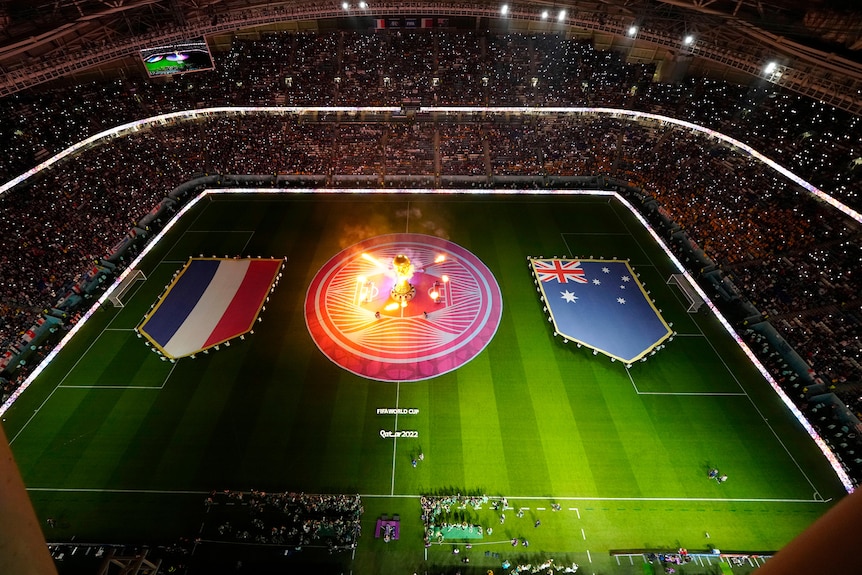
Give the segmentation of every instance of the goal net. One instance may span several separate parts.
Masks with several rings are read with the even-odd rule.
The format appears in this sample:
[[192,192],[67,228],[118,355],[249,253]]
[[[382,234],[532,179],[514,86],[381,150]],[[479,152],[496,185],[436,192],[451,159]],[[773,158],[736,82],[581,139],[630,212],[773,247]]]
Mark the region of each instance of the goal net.
[[696,313],[705,302],[698,292],[691,284],[684,274],[672,274],[667,281],[667,285],[677,285],[685,296],[689,306],[687,310],[690,313]]
[[112,303],[114,307],[120,308],[124,307],[123,299],[133,285],[138,281],[142,281],[147,279],[144,273],[139,268],[131,271],[109,295],[107,299]]

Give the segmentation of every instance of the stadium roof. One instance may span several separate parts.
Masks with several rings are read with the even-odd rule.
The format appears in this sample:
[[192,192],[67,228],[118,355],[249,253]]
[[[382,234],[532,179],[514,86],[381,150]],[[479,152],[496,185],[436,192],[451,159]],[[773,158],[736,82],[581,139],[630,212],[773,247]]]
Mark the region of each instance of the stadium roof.
[[[561,31],[602,39],[607,47],[651,47],[653,59],[695,62],[702,69],[733,69],[753,78],[758,77],[857,114],[862,114],[862,13],[851,0],[601,0],[567,3],[540,1],[509,2],[506,17],[515,29]],[[192,37],[219,35],[251,27],[274,26],[285,22],[304,23],[304,28],[314,29],[318,21],[345,18],[405,15],[477,17],[500,21],[502,1],[411,1],[369,0],[363,9],[358,1],[259,0],[0,0],[0,96],[134,55],[142,48]],[[556,15],[565,8],[564,22],[542,17],[544,9]],[[769,62],[776,63],[767,74],[765,67]],[[638,27],[635,35],[629,35],[632,25]]]

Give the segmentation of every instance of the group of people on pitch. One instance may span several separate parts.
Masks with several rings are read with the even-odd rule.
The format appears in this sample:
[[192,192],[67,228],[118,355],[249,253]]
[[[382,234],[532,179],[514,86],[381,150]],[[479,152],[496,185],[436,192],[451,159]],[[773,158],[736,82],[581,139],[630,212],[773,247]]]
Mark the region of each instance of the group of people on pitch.
[[711,479],[715,479],[719,484],[724,483],[728,478],[726,474],[721,474],[717,468],[711,468],[708,473],[708,477]]

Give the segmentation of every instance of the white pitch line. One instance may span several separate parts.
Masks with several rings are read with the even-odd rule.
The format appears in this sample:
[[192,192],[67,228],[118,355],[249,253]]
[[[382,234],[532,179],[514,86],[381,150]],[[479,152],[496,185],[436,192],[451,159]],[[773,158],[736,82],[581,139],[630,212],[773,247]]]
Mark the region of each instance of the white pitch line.
[[396,494],[392,495],[386,494],[360,494],[359,493],[360,497],[373,498],[389,498],[412,499],[420,499],[423,495],[401,494]]
[[62,389],[86,389],[90,390],[94,389],[117,390],[162,390],[163,386],[156,387],[154,386],[145,386],[111,385],[62,385],[64,386],[57,386]]
[[577,515],[578,519],[582,518],[580,516],[579,509],[577,508],[570,508],[570,510],[574,509]]
[[[392,462],[391,485],[390,495],[394,495],[395,472],[396,466],[397,438],[393,437],[393,453]],[[398,430],[398,411],[400,395],[400,380],[396,385],[395,415],[394,430],[396,433]]]
[[183,233],[208,233],[206,234],[213,233],[244,233],[253,234],[256,232],[253,230],[188,230]]
[[586,550],[588,557],[589,562],[592,563],[591,555],[589,550]]
[[586,540],[585,532],[583,528],[581,528],[581,532],[583,540]]
[[[554,499],[564,501],[657,501],[682,502],[694,501],[713,502],[755,502],[802,503],[815,503],[822,504],[828,502],[821,499],[803,499],[739,498],[685,498],[663,497],[604,497],[582,496],[554,496]],[[509,495],[508,497],[513,500],[547,500],[549,496],[527,496]],[[420,497],[420,495],[414,495],[411,497]]]
[[651,395],[674,396],[737,396],[744,397],[748,394],[737,392],[644,392],[638,391],[638,395]]
[[640,393],[631,375],[631,373],[629,369],[625,369],[626,374],[627,374],[634,389],[637,395],[641,394]]
[[[747,499],[685,498],[618,498],[582,497],[554,497],[559,500],[600,501],[655,501],[686,502],[690,501],[722,503],[728,502],[781,503],[814,503],[823,504],[827,502],[821,500],[777,499]],[[83,488],[27,487],[28,491],[55,492],[79,492],[112,493],[193,494],[209,494],[211,491],[167,490],[145,490],[123,489]],[[384,494],[364,493],[359,495],[364,498],[383,498],[420,499],[424,495],[418,494]],[[514,499],[547,499],[547,497],[520,497],[510,496]],[[574,508],[579,518],[580,514],[577,508]]]
[[637,395],[649,395],[672,396],[747,396],[748,394],[744,392],[654,392],[640,391],[636,385],[629,369],[625,369],[626,373],[628,376]]
[[178,364],[175,362],[168,373],[160,386],[139,386],[117,385],[59,385],[58,388],[69,389],[95,389],[118,390],[162,390]]
[[[775,430],[770,424],[753,399],[747,392],[745,388],[727,364],[723,355],[718,352],[710,338],[705,336],[703,330],[696,321],[695,326],[700,333],[703,334],[708,345],[712,348],[713,352],[719,360],[724,366],[727,372],[747,397],[752,406],[773,434],[778,442],[799,470],[803,477],[809,484],[814,491],[818,493],[818,490],[797,460]],[[679,303],[682,303],[677,293],[677,289],[671,292]],[[651,260],[650,256],[647,253],[647,259]],[[636,240],[636,243],[640,246],[640,242]],[[647,252],[641,248],[644,253]]]
[[[105,332],[114,328],[108,328],[119,316],[119,312],[110,320],[106,326],[93,340],[82,355],[78,359],[69,371],[68,371],[57,385],[28,419],[25,423],[12,438],[9,442],[10,446],[28,426],[33,419],[57,390],[61,387],[63,383],[77,366],[83,358],[92,348]],[[131,297],[142,287],[144,282],[140,282],[140,285],[130,297]]]
[[561,232],[561,237],[565,246],[566,253],[570,255],[573,255],[571,250],[570,249],[567,241],[565,237],[566,235],[567,234]]
[[60,488],[38,487],[27,487],[26,491],[42,492],[79,493],[106,493],[129,494],[147,494],[170,495],[208,495],[211,491],[173,490],[157,490],[135,489],[80,488]]
[[[722,364],[727,372],[736,384],[748,399],[750,403],[762,420],[767,426],[777,441],[791,460],[796,466],[805,480],[809,483],[810,486],[817,494],[819,491],[790,450],[769,422],[752,397],[747,392],[745,388],[728,365],[724,358],[716,349],[712,341],[707,337],[706,342],[712,348],[713,352]],[[698,331],[703,332],[702,328],[696,323]]]
[[632,234],[621,232],[563,232],[563,235],[591,236],[625,236],[630,237]]
[[9,442],[10,447],[29,424],[35,417],[42,408],[59,388],[59,385],[51,391],[51,392],[29,418],[21,428],[12,438]]
[[170,378],[171,377],[174,370],[178,364],[176,361],[172,364],[172,366],[162,383],[161,388],[163,389]]
[[247,253],[246,249],[252,238],[253,238],[254,232],[251,232],[241,250],[240,251],[241,255],[243,253]]
[[[20,435],[28,426],[30,423],[62,384],[77,367],[82,360],[89,352],[104,332],[104,328],[93,340],[82,355],[77,359],[75,363],[57,385],[28,419],[24,424],[12,438],[9,442],[10,447]],[[116,317],[116,316],[107,324],[109,325]]]

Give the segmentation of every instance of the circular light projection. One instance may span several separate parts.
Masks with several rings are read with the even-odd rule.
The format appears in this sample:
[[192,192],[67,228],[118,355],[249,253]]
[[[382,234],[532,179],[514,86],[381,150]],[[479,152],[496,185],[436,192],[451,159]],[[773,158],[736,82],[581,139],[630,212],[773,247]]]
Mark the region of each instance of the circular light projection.
[[[403,233],[379,236],[359,243],[335,255],[316,274],[309,287],[305,302],[305,319],[311,337],[320,350],[333,362],[356,375],[379,381],[418,381],[432,378],[456,369],[471,360],[484,349],[496,333],[502,315],[502,295],[493,274],[474,254],[450,241],[428,235]],[[408,299],[400,295],[405,289],[394,289],[405,280],[403,265],[408,261],[412,271],[409,280],[411,295]]]

